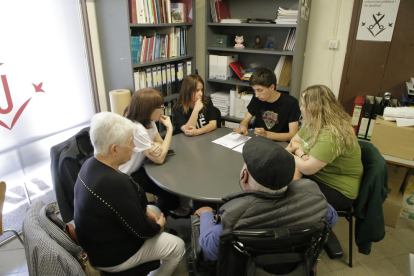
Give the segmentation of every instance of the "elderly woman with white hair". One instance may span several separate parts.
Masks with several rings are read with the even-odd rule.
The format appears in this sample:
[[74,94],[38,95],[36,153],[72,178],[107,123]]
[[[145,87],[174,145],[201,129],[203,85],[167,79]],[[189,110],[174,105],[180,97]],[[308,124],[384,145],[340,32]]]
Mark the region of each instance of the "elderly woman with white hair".
[[153,260],[162,260],[161,266],[149,275],[171,275],[185,253],[184,242],[179,238],[162,231],[166,223],[164,215],[148,208],[144,189],[128,175],[121,172],[119,166],[130,160],[134,148],[133,133],[135,126],[131,121],[114,113],[102,112],[93,116],[91,123],[90,137],[94,150],[94,156],[86,161],[81,168],[75,187],[74,212],[75,228],[79,243],[88,253],[92,265],[106,272],[120,272]]

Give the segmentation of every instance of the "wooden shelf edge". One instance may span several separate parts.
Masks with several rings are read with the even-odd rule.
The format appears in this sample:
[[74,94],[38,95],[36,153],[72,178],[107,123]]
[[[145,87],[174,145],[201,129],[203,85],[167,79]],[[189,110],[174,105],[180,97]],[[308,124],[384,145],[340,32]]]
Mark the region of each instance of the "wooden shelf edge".
[[168,23],[156,24],[152,24],[144,23],[146,24],[140,23],[131,23],[129,24],[130,28],[142,28],[140,27],[151,28],[169,27],[178,26],[193,26],[193,23]]
[[270,50],[249,48],[247,47],[243,49],[236,49],[233,47],[213,47],[209,46],[208,48],[207,46],[207,50],[214,51],[226,51],[230,52],[247,53],[261,54],[268,55],[275,55],[288,56],[292,56],[294,55],[294,51],[285,51],[278,49]]
[[[237,79],[226,80],[212,79],[208,79],[205,81],[220,83],[231,85],[238,85],[248,87],[250,86],[248,82],[244,82]],[[289,92],[290,90],[290,86],[281,86],[277,85],[276,90],[280,91],[284,91]]]
[[223,27],[228,26],[235,27],[246,27],[273,28],[296,28],[297,26],[297,24],[264,24],[244,23],[213,23],[209,22],[211,23],[207,23],[207,26],[212,26]]

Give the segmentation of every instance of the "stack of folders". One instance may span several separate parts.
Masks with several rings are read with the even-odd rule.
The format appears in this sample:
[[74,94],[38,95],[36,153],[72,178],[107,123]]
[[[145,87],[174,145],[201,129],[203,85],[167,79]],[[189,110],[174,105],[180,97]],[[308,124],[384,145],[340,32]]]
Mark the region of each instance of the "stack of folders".
[[154,60],[160,58],[168,58],[172,57],[183,56],[187,54],[187,26],[180,26],[178,27],[168,27],[162,30],[139,30],[140,33],[131,35],[131,41],[132,57],[133,63]]
[[274,71],[275,74],[278,82],[277,84],[281,86],[289,86],[290,84],[293,57],[291,56],[281,56],[277,65]]
[[192,72],[191,64],[191,60],[180,62],[174,63],[170,63],[151,67],[141,68],[134,72],[135,91],[144,88],[152,88],[159,91],[165,96],[181,92],[180,91],[182,82],[184,78]]
[[286,9],[279,7],[278,12],[277,10],[276,18],[275,20],[276,24],[295,24],[297,23],[298,15],[298,10],[294,10]]
[[219,109],[221,113],[221,116],[226,116],[229,114],[230,102],[230,96],[229,92],[216,92],[212,94],[211,93],[211,97],[213,105]]
[[293,51],[295,46],[296,38],[296,28],[291,28],[286,38],[285,45],[284,43],[283,51]]
[[174,0],[174,4],[169,0],[128,0],[128,4],[130,23],[135,24],[135,23],[152,24],[175,23],[189,22],[190,24],[192,21],[192,0]]

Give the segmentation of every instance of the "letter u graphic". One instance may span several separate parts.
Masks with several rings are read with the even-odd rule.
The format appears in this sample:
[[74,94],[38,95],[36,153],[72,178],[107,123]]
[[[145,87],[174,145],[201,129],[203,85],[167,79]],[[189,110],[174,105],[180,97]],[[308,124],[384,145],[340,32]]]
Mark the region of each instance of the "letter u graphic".
[[13,108],[13,103],[12,101],[10,92],[9,87],[7,81],[7,79],[5,75],[1,75],[1,77],[5,94],[7,103],[7,107],[8,108],[4,109],[0,107],[0,114],[8,114]]

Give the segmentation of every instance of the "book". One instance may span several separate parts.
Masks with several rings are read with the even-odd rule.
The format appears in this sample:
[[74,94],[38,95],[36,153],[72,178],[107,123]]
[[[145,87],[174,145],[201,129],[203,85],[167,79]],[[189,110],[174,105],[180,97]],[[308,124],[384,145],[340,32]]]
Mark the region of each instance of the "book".
[[145,12],[144,8],[144,4],[143,0],[136,0],[137,10],[137,23],[146,23]]
[[129,13],[130,23],[137,23],[137,10],[136,1],[134,0],[128,0],[129,9]]
[[212,22],[216,23],[218,22],[216,9],[215,0],[210,0],[210,7],[212,19]]
[[217,1],[215,4],[216,4],[217,14],[218,22],[222,23],[221,22],[222,19],[227,19],[231,18],[230,13],[230,8],[228,3],[226,2]]
[[171,3],[171,13],[172,23],[183,23],[184,21],[184,17],[182,5],[184,5],[181,3]]
[[140,73],[139,71],[135,71],[134,74],[134,87],[135,91],[138,91],[140,88],[140,78],[139,73]]
[[286,56],[281,72],[279,82],[278,80],[278,85],[283,86],[289,86],[290,84],[291,75],[292,65],[292,56]]
[[143,0],[144,8],[145,19],[145,23],[150,23],[150,17],[148,5],[148,0]]
[[187,8],[186,17],[188,23],[192,23],[193,21],[193,13],[192,0],[180,0],[175,2],[179,3],[183,3],[186,4],[186,10]]
[[238,61],[234,62],[229,63],[229,65],[234,71],[240,79],[241,81],[243,77],[243,75],[242,71],[247,69]]
[[[274,72],[276,76],[277,81],[279,82],[280,78],[280,76],[283,66],[286,56],[281,56],[276,67],[275,68]],[[278,82],[277,84],[279,84]]]

